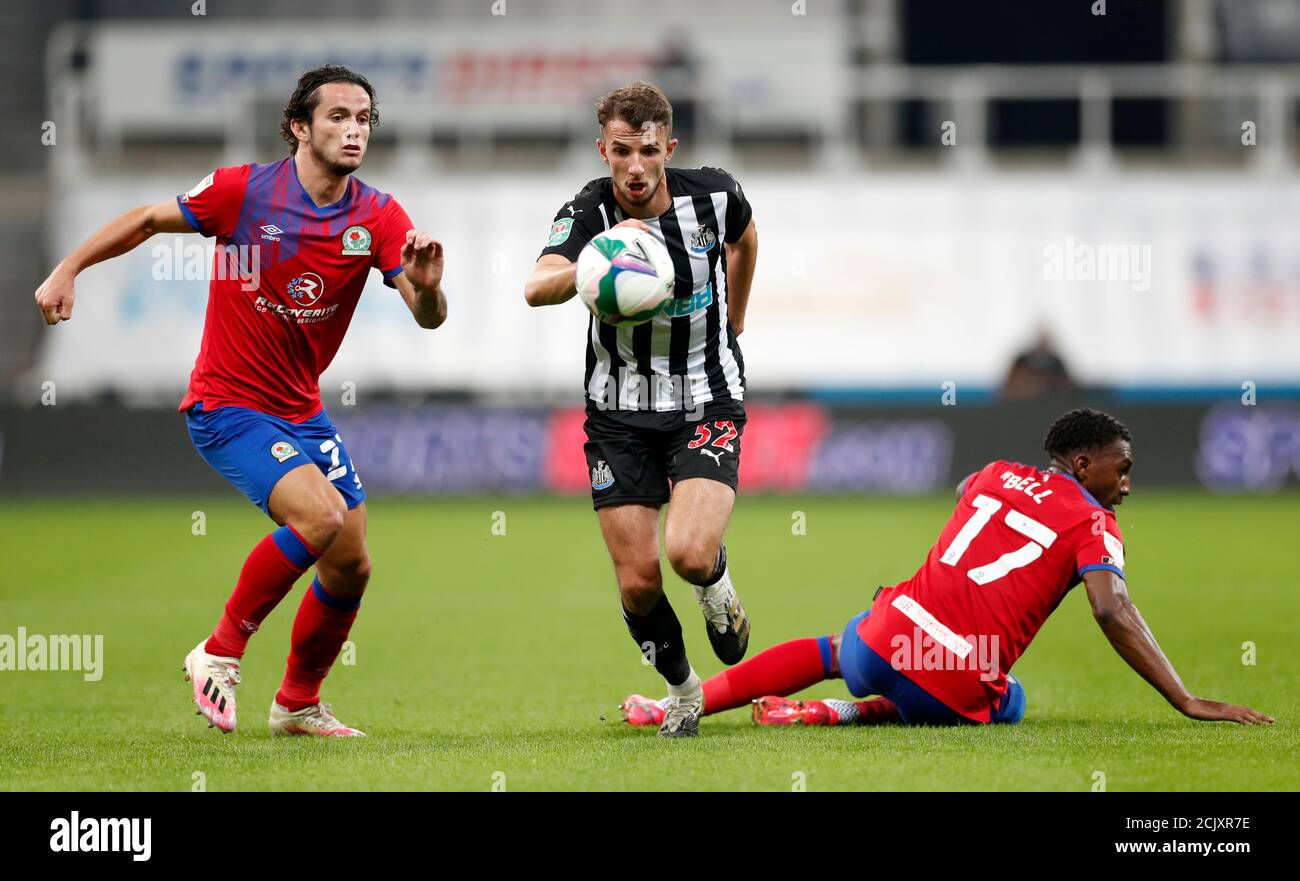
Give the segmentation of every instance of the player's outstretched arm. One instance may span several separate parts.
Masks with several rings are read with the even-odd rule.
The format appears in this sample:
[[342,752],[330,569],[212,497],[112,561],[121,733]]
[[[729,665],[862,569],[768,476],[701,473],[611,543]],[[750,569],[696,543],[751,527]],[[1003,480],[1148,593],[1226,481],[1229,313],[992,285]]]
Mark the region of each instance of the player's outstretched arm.
[[[526,302],[531,306],[556,305],[567,301],[576,295],[576,263],[561,255],[552,253],[542,255],[538,260],[532,273],[526,283],[524,293]],[[614,228],[629,226],[649,231],[649,227],[643,222],[637,219],[629,219],[617,224]]]
[[532,273],[525,285],[524,296],[530,306],[554,305],[565,302],[576,294],[576,263],[558,254],[545,254],[539,258]]
[[401,272],[392,279],[419,326],[428,329],[435,329],[445,322],[447,315],[447,303],[441,284],[445,262],[444,250],[442,244],[425,233],[408,229],[405,242],[401,250]]
[[71,318],[75,299],[75,278],[84,269],[130,251],[158,232],[194,232],[174,199],[155,205],[138,207],[121,215],[97,231],[60,263],[35,292],[35,300],[47,324],[52,325]]
[[756,228],[752,219],[739,240],[731,244],[724,244],[727,261],[727,283],[728,317],[737,337],[743,332],[746,311],[756,264],[758,249]]
[[1083,577],[1095,619],[1118,654],[1140,675],[1166,698],[1179,711],[1190,718],[1208,721],[1233,721],[1243,724],[1273,724],[1273,718],[1246,707],[1197,698],[1188,691],[1162,651],[1135,605],[1130,600],[1124,580],[1112,572],[1099,569],[1086,572]]

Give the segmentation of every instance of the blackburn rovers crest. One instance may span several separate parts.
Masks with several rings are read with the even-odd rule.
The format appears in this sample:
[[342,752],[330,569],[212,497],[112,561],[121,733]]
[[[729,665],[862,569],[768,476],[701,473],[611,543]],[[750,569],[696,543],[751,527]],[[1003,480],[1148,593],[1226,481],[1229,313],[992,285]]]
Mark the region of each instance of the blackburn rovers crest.
[[369,255],[371,250],[372,235],[366,227],[359,225],[354,225],[347,228],[342,235],[342,256]]

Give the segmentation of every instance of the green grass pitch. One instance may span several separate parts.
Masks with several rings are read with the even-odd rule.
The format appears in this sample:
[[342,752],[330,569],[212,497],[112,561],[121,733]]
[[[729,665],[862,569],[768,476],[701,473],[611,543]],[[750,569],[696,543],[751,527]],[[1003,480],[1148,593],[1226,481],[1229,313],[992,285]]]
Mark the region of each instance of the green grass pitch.
[[[336,665],[323,693],[343,719],[372,735],[354,742],[271,739],[264,722],[281,674],[298,591],[271,615],[243,661],[238,732],[223,737],[194,714],[180,666],[185,653],[212,627],[247,551],[270,527],[259,513],[235,497],[14,501],[0,503],[6,562],[0,581],[0,634],[104,634],[103,680],[88,683],[79,672],[0,671],[0,788],[190,790],[199,779],[209,791],[263,789],[643,790],[1038,789],[1087,791],[1103,778],[1108,791],[1300,789],[1296,623],[1300,616],[1300,496],[1245,498],[1140,490],[1118,512],[1126,538],[1131,593],[1185,681],[1196,694],[1251,705],[1278,718],[1271,728],[1199,723],[1182,718],[1116,656],[1092,620],[1082,587],[1071,592],[1015,669],[1027,688],[1028,712],[1023,725],[960,729],[757,729],[742,709],[706,719],[697,740],[669,743],[620,723],[616,705],[629,691],[658,694],[662,685],[626,634],[593,514],[584,499],[370,500],[370,539],[376,569],[355,630],[355,664]],[[952,507],[947,499],[741,497],[727,540],[736,582],[753,620],[750,656],[780,640],[832,632],[867,604],[876,585],[905,579],[916,569]],[[668,592],[685,626],[691,660],[704,677],[718,671],[689,589],[665,567]],[[809,696],[845,696],[836,680],[809,690]],[[191,535],[191,514],[206,515],[206,535]],[[806,535],[792,534],[795,511],[806,517]],[[504,512],[505,535],[493,534],[494,512]],[[1246,642],[1254,644],[1255,664],[1242,663]]]

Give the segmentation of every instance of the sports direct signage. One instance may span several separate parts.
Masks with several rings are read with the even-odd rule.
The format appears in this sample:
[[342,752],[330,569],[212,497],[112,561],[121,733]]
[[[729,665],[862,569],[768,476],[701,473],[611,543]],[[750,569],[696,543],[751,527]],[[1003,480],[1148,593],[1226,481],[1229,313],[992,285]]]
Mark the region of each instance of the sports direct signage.
[[[781,4],[746,15],[745,22],[703,3],[691,15],[696,26],[684,35],[658,15],[641,16],[631,28],[623,20],[612,24],[610,42],[592,44],[587,30],[572,27],[572,19],[531,15],[520,3],[520,11],[473,23],[435,22],[370,27],[306,26],[299,23],[247,25],[204,20],[200,25],[105,24],[91,32],[88,76],[96,126],[107,137],[134,132],[173,132],[181,119],[186,132],[222,132],[235,114],[245,115],[253,98],[283,103],[303,70],[324,63],[341,63],[364,73],[379,91],[382,127],[419,132],[469,125],[523,130],[530,126],[567,129],[574,119],[590,121],[592,98],[614,85],[643,77],[660,81],[670,92],[703,81],[724,98],[717,110],[735,123],[819,126],[842,106],[848,68],[840,62],[846,37],[834,18],[805,16],[791,28],[789,10]],[[779,28],[765,21],[775,15]]]

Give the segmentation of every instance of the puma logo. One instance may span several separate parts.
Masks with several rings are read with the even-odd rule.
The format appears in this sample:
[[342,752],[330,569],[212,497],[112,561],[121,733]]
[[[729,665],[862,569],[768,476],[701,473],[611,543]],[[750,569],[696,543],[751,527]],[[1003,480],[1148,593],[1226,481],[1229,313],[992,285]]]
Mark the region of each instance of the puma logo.
[[720,462],[723,452],[715,452],[705,449],[701,449],[700,452],[713,458],[716,464],[720,467]]

